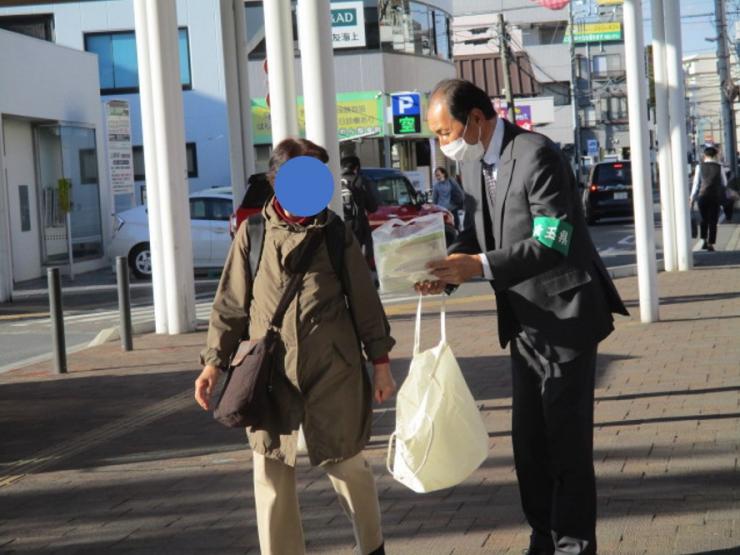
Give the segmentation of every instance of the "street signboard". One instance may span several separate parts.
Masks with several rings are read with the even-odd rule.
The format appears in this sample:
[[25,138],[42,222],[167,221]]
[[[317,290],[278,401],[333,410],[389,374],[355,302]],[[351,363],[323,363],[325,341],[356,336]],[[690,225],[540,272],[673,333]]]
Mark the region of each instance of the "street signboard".
[[598,141],[594,139],[591,139],[587,140],[587,152],[589,156],[593,156],[598,155],[599,151],[599,148]]
[[[587,43],[613,41],[621,41],[623,37],[621,21],[613,22],[600,22],[576,23],[573,29],[574,39],[576,43]],[[567,44],[570,43],[570,29],[566,28],[563,42]]]
[[366,46],[364,8],[363,1],[356,1],[351,1],[331,2],[332,34],[332,42],[333,48],[353,48]]
[[421,97],[420,93],[406,92],[400,92],[391,94],[393,127],[393,134],[400,135],[417,134],[421,132]]

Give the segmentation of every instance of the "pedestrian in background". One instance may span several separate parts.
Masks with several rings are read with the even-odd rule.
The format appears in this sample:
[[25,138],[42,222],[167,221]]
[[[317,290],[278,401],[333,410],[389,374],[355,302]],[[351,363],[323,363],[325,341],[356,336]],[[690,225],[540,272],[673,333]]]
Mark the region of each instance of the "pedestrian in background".
[[536,555],[596,554],[596,488],[593,461],[593,413],[597,344],[614,330],[612,312],[628,314],[592,242],[580,206],[575,176],[560,150],[544,135],[529,132],[498,117],[487,93],[466,80],[452,79],[438,83],[430,98],[427,120],[445,155],[461,163],[464,189],[476,199],[475,226],[461,234],[447,259],[429,264],[438,281],[416,284],[422,294],[437,293],[480,276],[489,281],[496,294],[499,340],[503,349],[510,343],[512,366],[512,440],[522,508],[532,530],[527,554]]
[[[286,388],[273,390],[282,414],[269,416],[260,425],[246,428],[253,455],[254,491],[260,547],[263,555],[301,555],[305,550],[295,478],[299,426],[303,428],[310,463],[325,470],[346,513],[352,522],[358,554],[384,555],[378,498],[372,470],[361,453],[371,434],[372,396],[379,404],[391,398],[396,390],[387,356],[394,344],[382,305],[356,239],[340,224],[344,239],[342,276],[337,275],[327,239],[310,262],[301,288],[287,310],[279,339],[276,371],[287,376]],[[259,266],[254,280],[250,270],[248,225],[240,226],[227,258],[213,304],[206,345],[200,357],[204,367],[195,384],[195,398],[208,411],[213,391],[243,337],[263,337],[291,278],[291,262],[313,236],[338,227],[331,224],[338,216],[327,209],[312,218],[291,215],[274,196],[263,209],[265,231]],[[268,177],[273,186],[275,175],[283,163],[298,156],[311,156],[328,163],[326,150],[305,139],[286,139],[273,150]],[[374,366],[372,384],[366,371],[361,345]]]
[[690,206],[697,203],[701,217],[700,226],[700,236],[703,241],[702,249],[713,252],[716,241],[718,221],[721,207],[726,200],[726,194],[727,180],[722,167],[717,158],[719,152],[713,145],[704,149],[704,161],[696,167],[690,199]]
[[369,264],[373,256],[373,245],[371,229],[368,215],[378,210],[378,200],[375,188],[371,182],[363,177],[361,173],[361,165],[359,157],[352,155],[341,159],[342,176],[341,180],[345,222],[352,230],[360,245],[364,250],[366,259]]
[[432,203],[442,207],[452,212],[456,228],[460,229],[459,213],[458,212],[464,208],[464,192],[458,183],[452,178],[450,178],[446,169],[442,167],[438,167],[435,171],[435,182],[433,186],[432,197]]

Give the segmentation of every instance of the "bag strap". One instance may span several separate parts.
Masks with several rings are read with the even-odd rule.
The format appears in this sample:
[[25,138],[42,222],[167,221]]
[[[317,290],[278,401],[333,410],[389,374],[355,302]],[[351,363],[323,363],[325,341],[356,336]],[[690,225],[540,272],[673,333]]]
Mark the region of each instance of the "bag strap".
[[315,232],[309,234],[307,241],[310,242],[302,253],[300,258],[297,262],[297,267],[302,270],[293,274],[271,320],[270,327],[273,331],[277,331],[281,328],[285,314],[290,304],[298,292],[302,284],[306,271],[309,260],[313,257],[323,238],[323,233]]
[[[419,297],[417,309],[414,340],[413,353],[414,356],[418,355],[420,351],[421,320],[422,312],[422,305],[423,295],[420,294]],[[441,343],[447,343],[446,330],[446,296],[443,294],[440,310],[440,325]]]
[[253,283],[259,267],[264,244],[265,236],[265,225],[264,218],[261,213],[249,217],[247,221],[249,242],[250,247],[249,258],[250,274]]

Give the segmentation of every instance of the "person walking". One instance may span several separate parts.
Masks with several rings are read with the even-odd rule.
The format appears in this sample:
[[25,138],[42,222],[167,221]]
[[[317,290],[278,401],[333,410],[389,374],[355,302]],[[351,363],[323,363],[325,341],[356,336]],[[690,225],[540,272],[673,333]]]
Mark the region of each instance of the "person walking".
[[343,199],[345,221],[352,230],[365,253],[366,259],[369,264],[373,257],[373,245],[371,229],[368,214],[374,212],[378,209],[378,199],[373,185],[361,175],[361,165],[359,157],[352,155],[341,159]]
[[475,226],[463,232],[447,258],[429,265],[437,280],[416,284],[422,294],[440,293],[479,276],[488,280],[496,293],[499,341],[503,349],[510,344],[513,388],[512,432],[514,459],[523,511],[532,530],[527,554],[595,554],[597,550],[596,527],[596,488],[593,463],[593,408],[597,345],[614,330],[612,313],[628,314],[590,238],[578,198],[575,177],[560,150],[545,136],[526,131],[498,117],[486,92],[467,81],[453,79],[439,82],[432,94],[426,119],[446,156],[462,163],[462,181],[466,192],[476,198]]
[[432,200],[433,204],[440,206],[450,211],[453,215],[456,229],[460,229],[459,212],[464,206],[464,193],[461,187],[454,179],[450,178],[446,169],[442,167],[437,167],[434,174],[435,178],[432,193]]
[[[301,288],[287,310],[280,333],[278,373],[285,376],[283,389],[274,388],[280,415],[267,415],[260,425],[246,428],[253,455],[254,492],[260,548],[263,555],[303,554],[305,550],[295,479],[299,426],[303,429],[309,462],[325,470],[354,529],[357,554],[384,555],[378,496],[372,470],[361,453],[370,436],[372,396],[378,404],[391,398],[395,391],[388,355],[395,342],[378,295],[356,239],[328,208],[313,217],[296,217],[285,210],[274,196],[262,211],[265,224],[263,246],[256,276],[251,276],[248,224],[239,228],[226,261],[213,304],[206,344],[200,356],[204,368],[195,383],[195,399],[204,410],[210,409],[212,393],[243,337],[263,337],[288,283],[296,254],[317,234],[325,234],[325,240],[310,262]],[[325,149],[305,139],[286,139],[275,147],[270,160],[269,180],[274,185],[275,174],[283,163],[298,156],[312,156],[326,163],[329,159]],[[337,274],[327,233],[338,230],[343,235],[341,276]],[[361,345],[374,367],[372,384],[366,371]]]
[[713,145],[704,149],[704,161],[696,167],[690,199],[690,208],[696,203],[701,216],[700,227],[700,237],[702,241],[702,249],[713,252],[716,241],[718,221],[721,207],[726,200],[727,180],[722,167],[717,158],[719,152]]

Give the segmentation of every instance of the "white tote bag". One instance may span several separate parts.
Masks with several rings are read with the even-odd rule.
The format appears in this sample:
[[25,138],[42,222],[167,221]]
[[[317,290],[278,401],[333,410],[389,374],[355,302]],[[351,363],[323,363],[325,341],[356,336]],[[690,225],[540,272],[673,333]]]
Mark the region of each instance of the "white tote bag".
[[396,428],[389,441],[387,468],[396,480],[418,493],[430,492],[459,484],[481,465],[488,455],[488,435],[480,413],[446,338],[445,309],[444,300],[441,309],[441,341],[436,347],[419,353],[422,301],[420,296],[417,311],[413,357],[408,375],[398,392],[396,406]]

